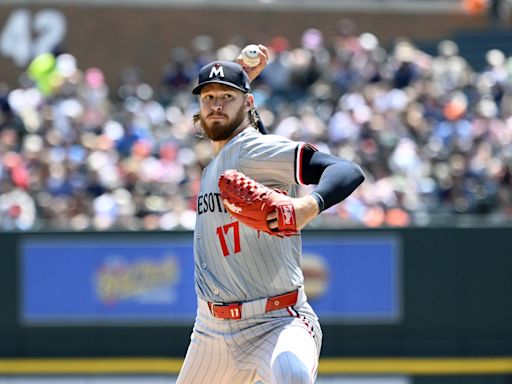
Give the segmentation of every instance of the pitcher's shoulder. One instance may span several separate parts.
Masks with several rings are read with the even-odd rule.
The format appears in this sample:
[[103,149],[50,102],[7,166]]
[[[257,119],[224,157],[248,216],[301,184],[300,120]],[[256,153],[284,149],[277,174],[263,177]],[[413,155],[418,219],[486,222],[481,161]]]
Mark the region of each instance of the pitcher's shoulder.
[[295,143],[293,141],[285,137],[279,135],[271,134],[262,134],[258,131],[254,129],[247,129],[240,134],[238,140],[239,143],[250,144],[256,144],[254,145],[263,144],[267,144],[265,145],[271,144],[275,145]]

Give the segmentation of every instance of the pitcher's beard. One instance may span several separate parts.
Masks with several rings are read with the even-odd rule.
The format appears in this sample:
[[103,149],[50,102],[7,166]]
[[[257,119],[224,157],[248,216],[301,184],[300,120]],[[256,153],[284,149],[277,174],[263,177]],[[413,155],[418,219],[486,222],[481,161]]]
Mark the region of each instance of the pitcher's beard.
[[202,115],[200,118],[201,126],[204,132],[210,140],[215,141],[221,141],[229,139],[233,133],[243,121],[246,114],[246,111],[242,108],[234,118],[225,122],[219,121],[214,121],[210,124]]

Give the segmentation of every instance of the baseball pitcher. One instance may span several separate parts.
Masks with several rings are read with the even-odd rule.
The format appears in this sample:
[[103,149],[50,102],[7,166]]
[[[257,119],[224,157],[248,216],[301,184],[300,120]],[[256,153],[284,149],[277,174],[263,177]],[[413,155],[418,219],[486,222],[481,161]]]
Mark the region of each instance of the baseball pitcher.
[[[235,62],[216,61],[204,66],[199,73],[197,86],[192,90],[199,98],[199,112],[194,119],[212,143],[215,157],[203,171],[197,205],[197,220],[194,235],[195,284],[198,301],[198,309],[189,347],[177,383],[182,384],[236,384],[240,383],[311,384],[316,379],[322,336],[317,316],[307,301],[300,264],[301,242],[300,230],[319,213],[349,196],[365,180],[361,169],[355,164],[318,151],[310,144],[292,141],[279,136],[267,134],[255,110],[250,84],[263,70],[268,60],[267,48],[259,44],[259,64],[250,68],[239,59]],[[314,184],[315,188],[311,194],[296,198],[297,185]]]

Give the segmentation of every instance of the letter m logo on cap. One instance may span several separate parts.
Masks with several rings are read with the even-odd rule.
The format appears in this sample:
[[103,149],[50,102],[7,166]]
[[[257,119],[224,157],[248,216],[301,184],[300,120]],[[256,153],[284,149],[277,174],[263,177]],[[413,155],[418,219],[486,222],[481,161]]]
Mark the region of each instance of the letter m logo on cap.
[[209,76],[210,79],[214,77],[219,77],[223,78],[224,77],[224,73],[223,68],[220,64],[215,64],[211,69]]

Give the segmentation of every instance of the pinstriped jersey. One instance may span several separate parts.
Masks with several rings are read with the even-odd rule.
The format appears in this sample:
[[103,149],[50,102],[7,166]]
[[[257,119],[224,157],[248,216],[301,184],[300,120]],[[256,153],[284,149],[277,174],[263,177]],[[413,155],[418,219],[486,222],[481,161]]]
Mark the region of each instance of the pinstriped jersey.
[[304,143],[298,143],[277,135],[263,135],[253,128],[246,128],[227,143],[203,171],[197,205],[197,217],[194,235],[194,248],[196,291],[198,296],[208,301],[225,303],[246,301],[273,296],[294,290],[303,285],[303,276],[300,265],[301,245],[301,236],[295,236],[280,238],[253,229],[232,218],[225,209],[221,201],[218,180],[221,173],[227,169],[236,169],[268,187],[284,190],[292,197],[296,195],[297,184],[301,184],[300,163]]

